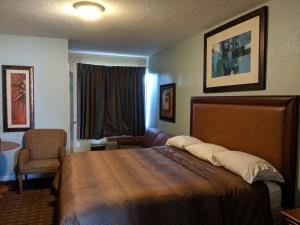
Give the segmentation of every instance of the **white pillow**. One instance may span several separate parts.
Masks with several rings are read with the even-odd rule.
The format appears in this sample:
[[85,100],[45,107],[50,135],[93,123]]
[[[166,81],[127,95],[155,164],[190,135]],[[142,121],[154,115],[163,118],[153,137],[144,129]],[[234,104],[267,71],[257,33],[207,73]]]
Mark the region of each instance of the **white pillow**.
[[240,176],[247,182],[251,184],[255,181],[260,180],[268,181],[285,182],[281,174],[268,162],[258,157],[244,152],[236,151],[224,151],[219,153],[214,154],[214,158],[220,165],[234,173]]
[[183,150],[185,150],[185,146],[186,148],[187,146],[199,143],[202,143],[202,141],[196,138],[190,136],[180,135],[181,136],[176,136],[168,139],[165,145],[172,146],[179,148]]
[[191,145],[186,147],[185,149],[192,154],[201,159],[212,163],[212,164],[216,166],[220,166],[220,164],[215,160],[214,155],[214,154],[219,152],[228,151],[228,149],[218,145],[206,143],[199,143],[197,144]]

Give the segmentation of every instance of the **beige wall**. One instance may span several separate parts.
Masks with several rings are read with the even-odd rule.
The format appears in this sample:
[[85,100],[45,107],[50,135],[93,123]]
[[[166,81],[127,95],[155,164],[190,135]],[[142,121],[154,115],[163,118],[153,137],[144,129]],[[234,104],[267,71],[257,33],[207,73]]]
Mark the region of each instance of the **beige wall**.
[[69,55],[69,62],[70,64],[77,63],[82,63],[98,65],[115,66],[139,66],[143,67],[147,66],[147,59],[146,57],[136,56],[110,55],[98,54],[78,53],[74,53],[70,52]]
[[[6,35],[0,35],[0,65],[13,65],[34,66],[34,116],[36,128],[61,128],[68,132],[69,130],[69,100],[68,77],[68,41],[64,39],[42,38],[36,37],[20,36]],[[13,152],[5,152],[2,158],[0,152],[0,180],[8,180],[12,179],[13,161],[9,160],[12,156]],[[5,141],[13,141],[22,144],[23,132],[7,132],[3,133],[1,128],[1,139]],[[0,97],[1,106],[0,109],[0,121],[2,121],[2,97]],[[0,78],[0,86],[2,89],[1,80]],[[3,127],[1,122],[1,127]]]
[[[176,82],[176,123],[170,123],[158,120],[152,121],[152,125],[174,134],[189,134],[189,126],[190,110],[189,105],[191,96],[226,95],[300,95],[300,0],[271,0],[264,5],[269,6],[268,50],[267,51],[267,73],[266,90],[228,93],[206,94],[203,93],[203,45],[204,39],[203,34],[223,24],[219,24],[204,31],[167,49],[162,50],[149,58],[149,71],[158,74],[159,84],[172,82]],[[239,15],[224,22],[225,23],[246,13],[245,11]],[[296,202],[300,205],[300,199]],[[300,191],[300,183],[298,188]]]
[[[268,39],[267,62],[267,85],[266,90],[258,91],[224,93],[210,94],[211,95],[273,95],[300,94],[300,0],[272,0],[265,5],[269,5],[269,24]],[[214,27],[208,29],[188,39],[183,41],[172,47],[161,51],[149,58],[149,72],[158,74],[158,78],[161,84],[175,81],[177,90],[176,95],[176,124],[156,120],[153,124],[165,130],[178,134],[189,134],[189,105],[191,96],[198,96],[209,95],[203,93],[203,43],[204,41],[203,34],[223,24],[219,24]]]

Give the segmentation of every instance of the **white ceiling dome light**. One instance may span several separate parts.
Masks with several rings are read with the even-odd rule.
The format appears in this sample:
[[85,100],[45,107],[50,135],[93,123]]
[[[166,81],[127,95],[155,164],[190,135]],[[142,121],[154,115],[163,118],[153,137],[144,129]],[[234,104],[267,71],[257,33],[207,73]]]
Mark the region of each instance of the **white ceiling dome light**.
[[80,1],[73,4],[73,6],[78,14],[79,17],[85,20],[94,21],[98,19],[105,10],[105,8],[101,5],[95,2],[84,1]]

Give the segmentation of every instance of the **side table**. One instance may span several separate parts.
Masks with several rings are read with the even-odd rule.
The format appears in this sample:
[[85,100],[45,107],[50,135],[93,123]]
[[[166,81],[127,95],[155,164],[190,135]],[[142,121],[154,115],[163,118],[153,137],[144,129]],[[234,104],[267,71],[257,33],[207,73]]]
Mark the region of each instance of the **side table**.
[[90,145],[91,147],[91,151],[99,151],[104,150],[117,149],[118,147],[118,145],[116,141],[110,141],[112,142],[107,141],[105,142],[100,142],[96,144],[92,144]]
[[[15,176],[15,168],[17,164],[17,160],[20,147],[20,145],[19,144],[14,142],[2,141],[0,144],[0,174],[5,177],[7,176],[9,178],[13,176]],[[8,191],[8,187],[6,185],[2,185],[1,187],[0,185],[0,199],[3,198],[3,194],[4,194]]]

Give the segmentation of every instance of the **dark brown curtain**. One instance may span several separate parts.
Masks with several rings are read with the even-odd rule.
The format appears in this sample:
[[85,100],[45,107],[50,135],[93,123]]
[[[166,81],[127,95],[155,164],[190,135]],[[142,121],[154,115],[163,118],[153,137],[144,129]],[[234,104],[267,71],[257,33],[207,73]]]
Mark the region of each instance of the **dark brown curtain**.
[[78,112],[77,124],[78,134],[78,138],[88,139],[89,138],[93,138],[98,139],[104,135],[103,127],[104,115],[104,110],[105,102],[103,96],[105,96],[105,75],[104,68],[99,66],[90,65],[84,64],[78,64],[77,78],[78,94],[77,112]]
[[110,136],[119,135],[141,135],[145,132],[144,87],[144,82],[145,68],[141,67],[113,67],[82,64],[78,64],[78,138],[83,139],[97,139]]

